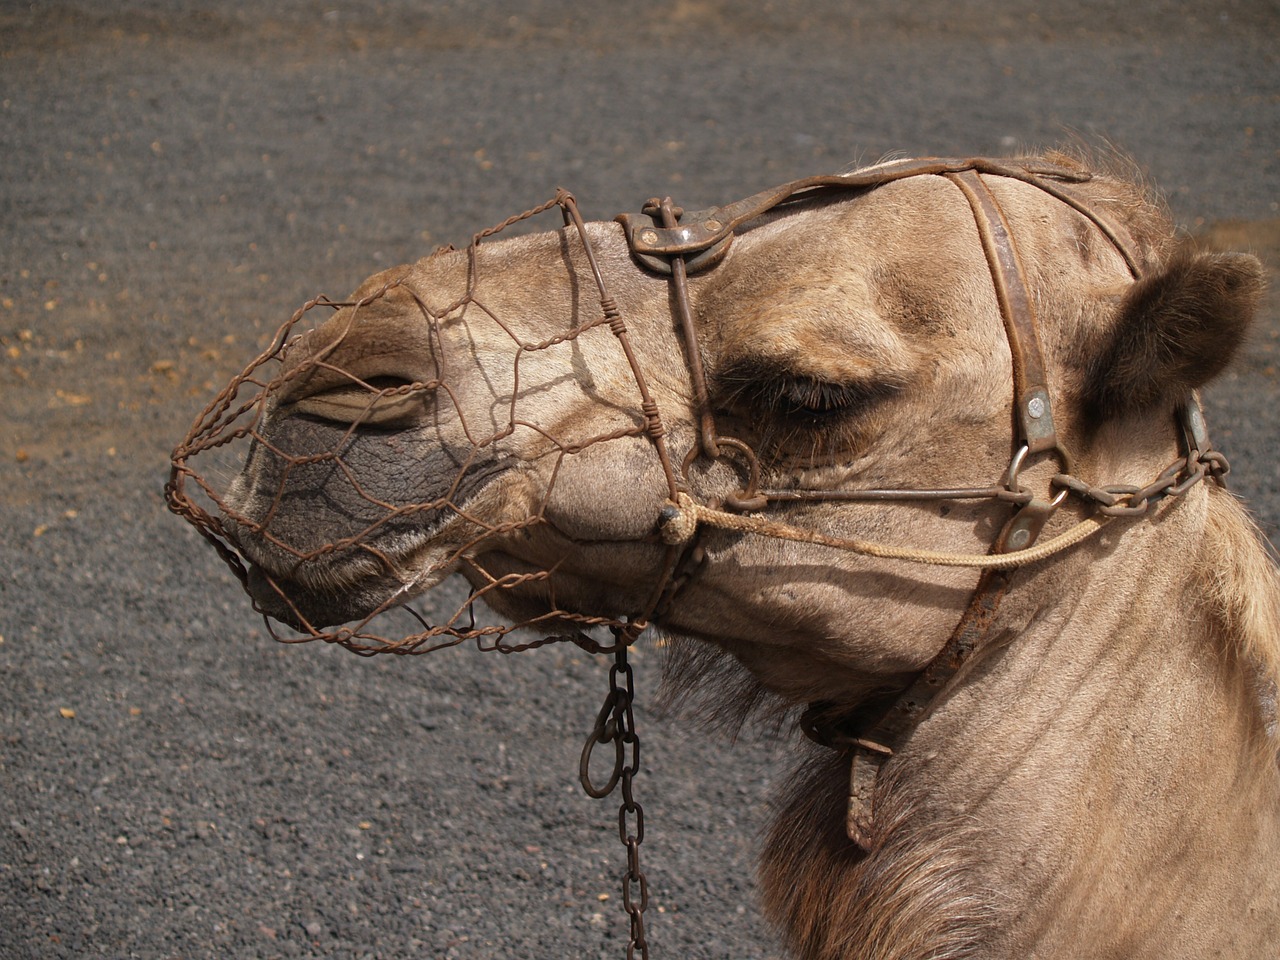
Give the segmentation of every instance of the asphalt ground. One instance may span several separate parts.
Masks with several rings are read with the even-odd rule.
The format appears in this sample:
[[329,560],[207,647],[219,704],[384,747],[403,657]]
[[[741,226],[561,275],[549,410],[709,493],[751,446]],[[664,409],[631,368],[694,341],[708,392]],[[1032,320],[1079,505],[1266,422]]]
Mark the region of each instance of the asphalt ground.
[[[665,192],[690,209],[725,202],[788,179],[899,154],[998,154],[1073,138],[1112,142],[1139,161],[1186,230],[1280,263],[1280,7],[1274,2],[1004,2],[751,3],[680,0],[602,8],[563,2],[431,3],[297,0],[255,5],[220,0],[0,4],[0,958],[623,957],[615,804],[587,799],[576,784],[578,752],[604,693],[607,664],[560,647],[507,658],[460,649],[409,660],[358,659],[338,649],[274,644],[217,558],[161,502],[168,452],[209,397],[302,301],[321,291],[340,298],[373,270],[415,258],[570,188],[588,215],[603,220]],[[757,909],[752,862],[771,796],[798,747],[790,734],[748,733],[733,742],[654,706],[661,652],[642,643],[636,655],[645,768],[635,787],[646,812],[651,941],[655,958],[763,958],[779,952]],[[1273,293],[1244,358],[1207,396],[1214,437],[1232,459],[1234,485],[1273,536],[1280,524],[1280,472],[1276,458],[1280,313]]]

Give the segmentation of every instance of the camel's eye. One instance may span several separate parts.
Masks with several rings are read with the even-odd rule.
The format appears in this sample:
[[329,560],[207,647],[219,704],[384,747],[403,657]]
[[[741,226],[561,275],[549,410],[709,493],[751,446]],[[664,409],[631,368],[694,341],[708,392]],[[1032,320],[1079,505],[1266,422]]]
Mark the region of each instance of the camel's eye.
[[734,429],[753,437],[752,443],[763,456],[786,458],[790,463],[816,465],[865,446],[886,402],[905,388],[905,378],[889,376],[877,369],[866,378],[834,379],[783,367],[780,363],[751,360],[730,364],[714,378],[719,408],[734,422]]
[[859,405],[866,399],[867,389],[861,385],[838,383],[802,376],[787,376],[776,379],[772,384],[766,385],[773,395],[768,405],[777,412],[786,416],[798,416],[821,417],[842,412]]
[[872,405],[896,391],[900,385],[890,381],[839,381],[777,369],[756,364],[739,363],[729,369],[718,378],[726,406],[748,415],[769,415],[787,420],[798,426],[817,426],[838,422],[865,411]]

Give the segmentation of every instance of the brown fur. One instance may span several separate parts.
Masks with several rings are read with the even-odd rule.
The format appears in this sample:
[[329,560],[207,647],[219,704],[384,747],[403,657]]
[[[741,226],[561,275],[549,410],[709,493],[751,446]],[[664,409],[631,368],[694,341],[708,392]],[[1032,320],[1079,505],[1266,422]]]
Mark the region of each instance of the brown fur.
[[[891,765],[878,788],[877,822],[883,844],[866,856],[847,841],[842,817],[848,774],[849,755],[828,750],[802,764],[778,810],[762,856],[761,877],[766,910],[787,936],[789,947],[804,960],[915,960],[1015,955],[995,933],[1000,923],[1000,897],[982,878],[989,877],[990,827],[959,814],[940,814],[938,804],[920,792],[925,788]],[[1249,732],[1231,791],[1245,803],[1272,803],[1277,758],[1276,681],[1280,674],[1280,584],[1252,522],[1228,493],[1216,488],[1211,491],[1199,565],[1204,584],[1202,614],[1214,637],[1226,644],[1218,653],[1222,674],[1217,688]],[[1072,941],[1080,956],[1143,956],[1162,925],[1176,923],[1194,890],[1172,890],[1153,874],[1144,904],[1115,912],[1111,927],[1076,933]],[[1083,847],[1102,850],[1126,843],[1123,820],[1110,819],[1103,835],[1084,839]],[[991,750],[991,744],[957,744],[961,754]],[[1192,857],[1190,849],[1176,855],[1178,833],[1170,833],[1171,856]],[[1227,946],[1224,956],[1242,956]]]
[[981,889],[975,867],[981,862],[980,837],[961,817],[943,821],[924,814],[907,785],[887,783],[881,794],[890,800],[877,811],[884,844],[866,856],[847,840],[843,818],[849,762],[847,754],[825,753],[806,763],[779,809],[762,858],[761,879],[768,914],[786,934],[790,947],[804,960],[935,960],[942,957],[958,960],[985,955],[992,919],[988,892]]
[[1218,507],[1209,512],[1203,546],[1205,559],[1198,569],[1205,582],[1212,615],[1220,627],[1218,634],[1228,645],[1223,653],[1244,675],[1246,689],[1257,699],[1258,735],[1253,741],[1262,751],[1264,765],[1276,759],[1280,729],[1277,724],[1277,691],[1280,687],[1280,575],[1265,549],[1266,541],[1244,509],[1223,490],[1213,490]]
[[1090,366],[1091,387],[1086,389],[1092,413],[1101,419],[1176,401],[1222,373],[1244,341],[1263,289],[1262,267],[1254,257],[1235,254],[1210,254],[1184,249],[1158,270],[1137,281],[1125,294],[1109,346],[1095,355]]

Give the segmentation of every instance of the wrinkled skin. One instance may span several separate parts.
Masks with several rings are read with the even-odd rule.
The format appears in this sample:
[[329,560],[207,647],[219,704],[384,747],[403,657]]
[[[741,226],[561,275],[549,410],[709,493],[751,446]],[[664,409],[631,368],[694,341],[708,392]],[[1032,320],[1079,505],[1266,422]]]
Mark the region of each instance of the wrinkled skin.
[[[1182,611],[1214,607],[1196,572],[1206,527],[1235,506],[1204,488],[1019,577],[996,627],[999,648],[915,733],[882,789],[903,796],[898,841],[867,858],[841,846],[840,762],[822,769],[785,811],[764,859],[767,906],[800,956],[1256,956],[1273,950],[1280,927],[1274,857],[1279,847],[1275,766],[1224,744],[1266,741],[1257,648],[1238,656],[1212,611],[1191,624]],[[352,300],[407,280],[370,304],[339,311],[292,348],[285,369],[304,370],[275,400],[262,431],[270,446],[296,457],[342,446],[362,493],[332,462],[291,467],[260,443],[232,491],[238,547],[254,562],[258,602],[282,619],[322,625],[360,618],[391,598],[410,599],[457,571],[473,581],[554,568],[553,579],[488,595],[498,615],[520,621],[556,608],[617,619],[646,612],[669,555],[656,530],[669,489],[650,438],[639,434],[564,452],[566,445],[641,425],[635,378],[617,341],[604,325],[546,351],[516,348],[565,334],[601,312],[580,242],[572,229],[479,247],[475,303],[432,326],[414,294],[436,313],[459,298],[470,274],[465,253],[446,253],[369,278]],[[767,488],[958,487],[998,482],[1011,458],[1011,356],[972,213],[958,189],[939,177],[922,177],[770,219],[740,233],[723,264],[690,279],[692,307],[719,430],[758,451]],[[1118,252],[1067,206],[1024,184],[992,178],[1035,299],[1060,432],[1076,475],[1098,482],[1144,485],[1179,453],[1174,406],[1227,363],[1257,297],[1258,264],[1245,257],[1178,260],[1163,219],[1104,181],[1081,190],[1127,230],[1153,276],[1180,262],[1185,274],[1138,298]],[[703,530],[704,561],[659,619],[662,630],[723,649],[765,690],[797,705],[825,699],[851,708],[922,669],[945,642],[978,581],[975,570],[923,567],[758,536]],[[664,423],[675,463],[696,445],[689,371],[673,325],[667,280],[636,268],[617,224],[593,223],[587,230]],[[986,553],[1010,510],[997,502],[892,505],[818,504],[770,508],[780,520],[842,536],[963,553]],[[696,501],[719,501],[743,487],[740,461],[695,461],[688,478]],[[260,532],[269,516],[271,536],[303,553],[377,526],[363,544],[299,563]],[[911,849],[931,868],[903,868],[894,893],[871,870]],[[349,375],[378,387],[441,382],[434,390],[375,401]],[[1031,465],[1022,482],[1042,492],[1059,465],[1049,456]],[[1165,320],[1181,283],[1209,306]],[[449,506],[385,518],[387,508],[447,499]],[[1049,537],[1085,514],[1071,501],[1050,524]],[[538,514],[543,522],[484,536]],[[812,805],[829,792],[837,809]],[[882,930],[874,944],[855,931]]]

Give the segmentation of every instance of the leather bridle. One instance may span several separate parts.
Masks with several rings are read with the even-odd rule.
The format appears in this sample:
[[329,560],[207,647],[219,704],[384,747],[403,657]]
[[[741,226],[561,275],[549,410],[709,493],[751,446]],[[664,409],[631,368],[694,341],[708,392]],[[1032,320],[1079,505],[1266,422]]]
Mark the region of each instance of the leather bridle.
[[[1145,513],[1160,496],[1181,494],[1209,474],[1220,479],[1228,469],[1224,458],[1210,449],[1198,403],[1189,396],[1181,409],[1183,455],[1149,487],[1092,487],[1071,476],[1071,457],[1058,436],[1033,299],[1008,222],[984,178],[997,177],[1028,183],[1073,208],[1109,240],[1135,281],[1141,277],[1140,260],[1118,228],[1070,191],[1069,185],[1091,180],[1089,172],[1041,161],[1022,163],[977,158],[909,160],[882,165],[846,175],[817,176],[794,181],[727,205],[685,215],[670,199],[651,199],[640,215],[619,215],[635,260],[647,269],[669,276],[678,325],[690,372],[698,422],[698,441],[684,462],[684,475],[696,458],[742,457],[748,465],[748,485],[719,505],[695,504],[687,488],[675,493],[659,519],[665,542],[692,551],[699,526],[710,525],[920,562],[972,566],[984,571],[956,627],[938,655],[877,714],[829,702],[810,704],[800,726],[812,740],[852,754],[846,829],[851,840],[866,851],[879,845],[874,820],[874,793],[880,769],[904,743],[940,693],[983,646],[1015,568],[1071,546],[1101,527],[1111,515]],[[737,228],[769,212],[820,199],[850,197],[902,179],[938,175],[956,185],[970,206],[989,268],[1012,357],[1015,424],[1011,458],[1002,480],[984,488],[761,491],[758,485],[759,467],[750,445],[719,434],[703,370],[687,285],[687,275],[715,267],[728,252]],[[804,501],[879,501],[987,499],[1007,501],[1016,508],[986,555],[967,556],[903,550],[832,537],[747,514],[764,510],[771,504]],[[1092,501],[1099,514],[1045,545],[1034,546],[1046,523],[1072,492]],[[1052,480],[1057,493],[1046,500],[1020,486],[1018,477],[1032,457],[1055,456],[1062,469]],[[685,579],[680,564],[669,564],[659,616]]]

